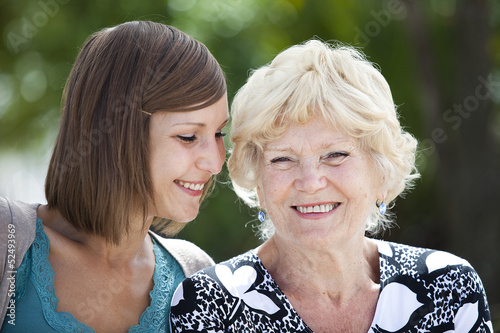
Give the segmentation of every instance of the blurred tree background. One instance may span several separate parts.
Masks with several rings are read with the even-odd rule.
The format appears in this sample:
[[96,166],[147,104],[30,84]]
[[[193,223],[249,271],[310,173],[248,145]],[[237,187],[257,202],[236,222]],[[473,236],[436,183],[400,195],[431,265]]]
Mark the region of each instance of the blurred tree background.
[[[398,201],[394,209],[399,226],[382,236],[389,240],[450,251],[469,260],[479,273],[486,287],[495,326],[500,327],[500,180],[500,2],[491,0],[385,0],[381,1],[303,0],[153,0],[145,1],[123,0],[3,0],[0,4],[0,25],[3,39],[0,48],[0,194],[27,201],[43,201],[44,175],[57,129],[62,88],[79,48],[91,33],[104,27],[132,20],[151,20],[176,26],[206,44],[219,61],[227,75],[230,101],[251,70],[266,64],[282,49],[314,37],[327,41],[338,41],[360,47],[374,63],[378,64],[390,85],[404,125],[421,143],[418,163],[422,177],[414,190]],[[213,194],[203,203],[200,216],[183,230],[179,236],[191,240],[203,248],[219,262],[260,244],[253,231],[257,214],[242,204],[230,189],[227,173],[223,171]]]

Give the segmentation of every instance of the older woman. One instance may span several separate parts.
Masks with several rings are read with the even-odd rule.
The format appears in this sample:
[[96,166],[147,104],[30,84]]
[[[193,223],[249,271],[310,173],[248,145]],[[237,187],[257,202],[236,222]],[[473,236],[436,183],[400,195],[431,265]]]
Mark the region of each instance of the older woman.
[[204,45],[175,28],[158,23],[136,21],[101,30],[90,36],[78,55],[65,88],[60,129],[48,170],[45,191],[48,205],[30,205],[0,197],[0,331],[8,332],[169,332],[168,317],[173,291],[186,276],[214,263],[207,254],[190,242],[163,238],[149,229],[171,236],[197,216],[201,201],[206,194],[215,175],[220,172],[225,159],[225,152],[222,129],[228,120],[225,78],[220,66]]
[[386,207],[418,177],[414,164],[417,141],[400,127],[388,84],[378,70],[354,49],[340,46],[334,47],[315,40],[285,50],[268,65],[255,71],[234,99],[232,111],[232,139],[234,146],[228,164],[235,189],[248,204],[260,207],[259,218],[263,223],[261,231],[266,241],[258,248],[200,272],[183,282],[174,295],[171,322],[173,329],[178,332],[397,332],[492,331],[487,302],[481,281],[474,270],[466,261],[448,253],[375,240],[364,235],[390,226]]

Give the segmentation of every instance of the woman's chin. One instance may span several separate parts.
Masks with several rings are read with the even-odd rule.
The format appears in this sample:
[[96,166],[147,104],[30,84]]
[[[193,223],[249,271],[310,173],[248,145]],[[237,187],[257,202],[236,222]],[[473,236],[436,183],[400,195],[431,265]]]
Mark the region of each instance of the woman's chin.
[[179,223],[184,223],[186,224],[194,220],[194,218],[189,218],[185,219],[175,219],[173,220]]
[[177,215],[172,218],[171,219],[177,222],[182,223],[188,223],[192,221],[196,218],[198,214],[198,210],[195,212],[191,212]]
[[199,207],[190,207],[187,209],[182,210],[178,209],[173,210],[168,207],[162,206],[164,207],[157,207],[155,216],[165,219],[175,221],[181,223],[187,223],[193,221],[198,215],[199,211]]

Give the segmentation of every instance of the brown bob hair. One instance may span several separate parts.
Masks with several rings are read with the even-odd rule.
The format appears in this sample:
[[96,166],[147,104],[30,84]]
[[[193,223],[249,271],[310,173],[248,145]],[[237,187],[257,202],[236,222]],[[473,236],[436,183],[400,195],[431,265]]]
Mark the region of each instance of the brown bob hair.
[[[147,113],[197,110],[212,105],[226,93],[225,77],[219,65],[205,45],[173,27],[154,22],[134,21],[96,32],[85,42],[73,66],[64,90],[60,128],[48,169],[45,185],[45,193],[49,208],[57,208],[65,219],[80,231],[104,237],[108,242],[119,243],[123,235],[130,231],[129,220],[142,216],[145,221],[148,204],[154,203],[152,183],[149,166],[149,117]],[[153,222],[152,229],[166,236],[175,235],[186,224],[169,221],[157,216]],[[211,186],[205,186],[204,198]]]

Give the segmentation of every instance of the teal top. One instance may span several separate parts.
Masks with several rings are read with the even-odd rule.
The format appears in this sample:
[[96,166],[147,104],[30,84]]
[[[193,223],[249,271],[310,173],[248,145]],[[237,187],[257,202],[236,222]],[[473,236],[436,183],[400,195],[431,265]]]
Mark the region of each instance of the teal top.
[[[58,299],[55,294],[54,281],[54,271],[48,259],[50,243],[48,238],[43,229],[42,220],[38,218],[34,242],[26,253],[22,263],[17,272],[15,286],[15,325],[8,324],[9,317],[5,318],[1,331],[2,333],[19,332],[95,332],[92,328],[80,322],[69,312],[57,312]],[[156,264],[153,276],[154,286],[150,294],[151,302],[149,306],[140,317],[139,324],[131,327],[128,332],[169,332],[169,318],[171,298],[176,288],[185,277],[181,267],[168,251],[161,246],[153,238]],[[106,311],[98,307],[98,297],[83,306],[82,311]],[[110,285],[110,294],[113,289]]]

